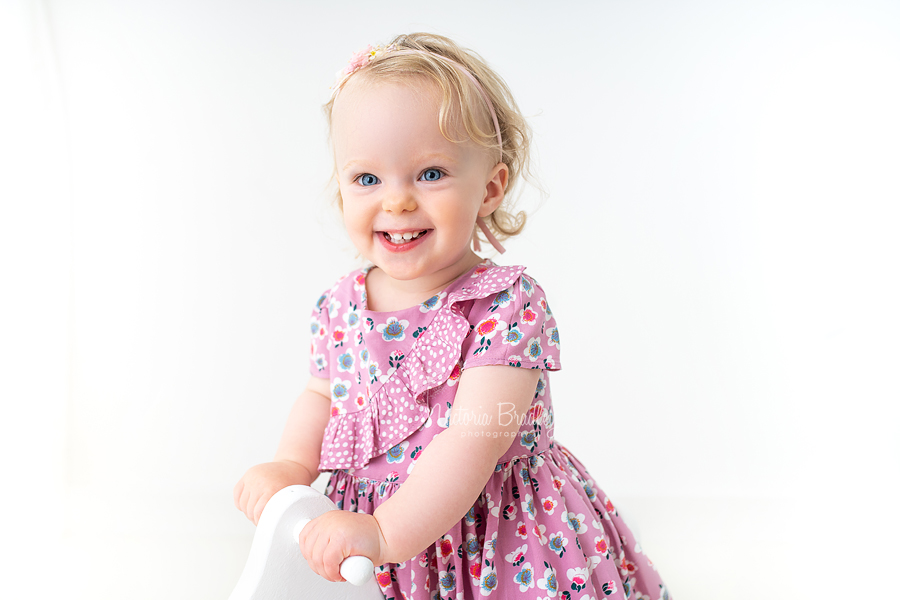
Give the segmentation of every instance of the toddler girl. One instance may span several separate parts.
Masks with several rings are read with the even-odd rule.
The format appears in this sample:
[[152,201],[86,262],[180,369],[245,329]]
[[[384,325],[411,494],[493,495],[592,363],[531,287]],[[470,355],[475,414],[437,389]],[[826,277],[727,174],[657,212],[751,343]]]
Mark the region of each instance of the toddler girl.
[[340,581],[339,563],[350,554],[370,557],[385,598],[641,598],[669,598],[661,579],[608,498],[596,486],[581,463],[554,439],[554,416],[548,374],[560,368],[559,334],[544,291],[520,266],[500,266],[478,256],[480,234],[502,253],[499,240],[520,232],[525,216],[508,211],[508,193],[528,165],[529,129],[504,82],[475,54],[440,36],[414,33],[356,55],[340,76],[326,109],[330,124],[340,205],[350,239],[371,265],[345,276],[319,298],[312,319],[311,380],[291,411],[274,461],[250,468],[235,488],[235,504],[255,523],[273,493],[291,484],[310,484],[320,470],[332,472],[325,492],[342,510],[329,512],[307,524],[300,536],[301,549],[313,569],[331,581]]

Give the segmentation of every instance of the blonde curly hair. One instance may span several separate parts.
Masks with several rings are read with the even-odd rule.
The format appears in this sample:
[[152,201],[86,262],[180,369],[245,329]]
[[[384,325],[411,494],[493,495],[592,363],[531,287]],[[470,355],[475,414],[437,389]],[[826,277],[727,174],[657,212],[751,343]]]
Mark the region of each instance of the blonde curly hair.
[[[415,77],[424,77],[434,82],[442,92],[439,120],[440,132],[451,142],[464,142],[451,137],[449,132],[462,130],[470,140],[492,152],[496,152],[499,160],[507,165],[509,173],[504,200],[499,207],[484,220],[498,240],[507,239],[521,232],[527,217],[524,211],[514,211],[515,198],[509,194],[520,178],[531,180],[531,163],[530,152],[531,130],[503,79],[489,67],[479,55],[440,35],[427,33],[412,33],[395,37],[383,52],[374,52],[365,65],[358,68],[359,74],[369,79],[384,81],[400,81]],[[330,133],[332,122],[332,111],[335,98],[345,84],[358,71],[354,69],[334,86],[331,99],[323,106]],[[476,79],[491,103],[497,118],[502,144],[500,148],[490,109],[474,82],[451,63],[463,66]],[[336,193],[337,206],[343,209],[339,188]],[[483,240],[476,226],[474,235]],[[414,51],[396,53],[392,50]]]

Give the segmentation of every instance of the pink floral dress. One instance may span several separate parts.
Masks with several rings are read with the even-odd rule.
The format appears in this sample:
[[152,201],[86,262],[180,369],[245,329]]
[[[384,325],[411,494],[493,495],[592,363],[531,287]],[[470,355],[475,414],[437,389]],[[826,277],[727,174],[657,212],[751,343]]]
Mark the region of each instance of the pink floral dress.
[[319,299],[312,320],[311,373],[330,382],[332,410],[324,435],[319,470],[333,472],[325,492],[341,509],[371,514],[402,485],[431,439],[451,424],[456,385],[463,370],[482,365],[502,365],[543,370],[531,406],[509,450],[503,455],[477,501],[460,521],[413,560],[378,567],[375,575],[387,599],[494,598],[570,599],[601,598],[653,600],[670,598],[664,583],[610,501],[596,485],[580,462],[555,439],[553,413],[548,373],[559,369],[559,334],[543,289],[519,267],[501,267],[487,260],[420,305],[390,313],[367,310],[365,287],[367,268],[345,276]]

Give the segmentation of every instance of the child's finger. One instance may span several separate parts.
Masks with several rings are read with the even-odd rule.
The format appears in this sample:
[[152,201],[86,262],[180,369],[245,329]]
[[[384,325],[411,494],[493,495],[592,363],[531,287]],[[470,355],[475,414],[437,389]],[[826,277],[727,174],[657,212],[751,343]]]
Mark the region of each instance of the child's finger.
[[258,524],[259,519],[270,497],[264,493],[257,500],[254,505],[252,510],[253,520],[254,524]]
[[243,477],[235,486],[233,490],[233,498],[235,506],[240,510],[241,509],[240,502],[241,496],[243,492],[244,486]]
[[323,567],[326,573],[325,577],[331,581],[345,581],[340,572],[340,564],[345,557],[340,544],[332,541],[327,547],[323,555]]
[[252,520],[252,516],[249,510],[250,501],[252,497],[252,492],[249,487],[245,487],[242,493],[241,498],[241,505],[240,507],[242,511],[248,519]]

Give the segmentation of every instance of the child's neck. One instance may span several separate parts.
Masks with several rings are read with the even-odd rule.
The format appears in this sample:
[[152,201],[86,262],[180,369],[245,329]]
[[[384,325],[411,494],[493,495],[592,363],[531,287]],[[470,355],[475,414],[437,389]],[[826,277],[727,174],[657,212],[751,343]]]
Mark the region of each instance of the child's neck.
[[377,266],[372,268],[366,276],[366,303],[368,311],[387,312],[401,310],[418,305],[444,290],[454,281],[485,260],[473,253],[471,259],[463,264],[460,269],[445,273],[436,273],[430,277],[422,277],[411,280],[398,280],[391,277]]

